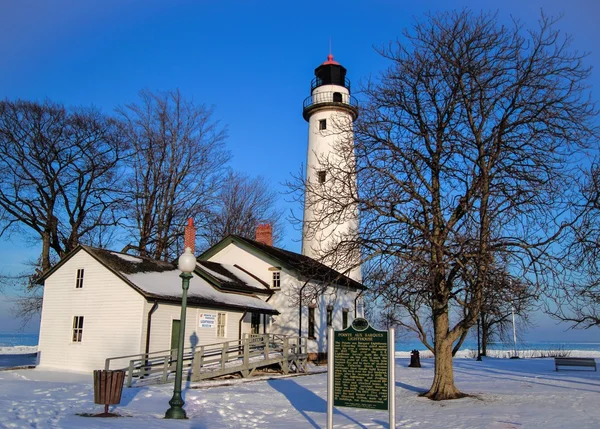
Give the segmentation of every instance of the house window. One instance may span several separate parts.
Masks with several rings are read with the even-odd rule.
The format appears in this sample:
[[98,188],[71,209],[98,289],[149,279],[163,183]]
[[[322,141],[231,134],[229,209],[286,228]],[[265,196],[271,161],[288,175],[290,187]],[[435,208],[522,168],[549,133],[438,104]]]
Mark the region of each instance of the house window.
[[272,288],[275,289],[280,289],[281,285],[280,271],[276,271],[272,273]]
[[253,312],[251,316],[251,333],[254,334],[259,334],[260,318],[260,313],[255,313]]
[[226,337],[225,336],[226,317],[226,313],[218,313],[217,316],[217,337],[222,338]]
[[322,119],[320,120],[319,121],[319,130],[326,130],[327,128],[327,126],[326,119]]
[[328,327],[332,326],[333,318],[333,308],[332,306],[328,306],[327,309],[327,325]]
[[326,179],[326,171],[322,170],[317,172],[318,176],[318,182],[322,184],[325,183]]
[[345,329],[348,327],[348,309],[343,309],[342,318],[342,328]]
[[308,337],[312,339],[316,338],[315,337],[315,308],[313,307],[309,307],[308,310]]
[[76,284],[76,288],[83,288],[84,273],[84,269],[83,268],[77,270]]
[[74,316],[73,321],[73,330],[72,341],[75,342],[82,342],[82,336],[83,328],[84,316]]

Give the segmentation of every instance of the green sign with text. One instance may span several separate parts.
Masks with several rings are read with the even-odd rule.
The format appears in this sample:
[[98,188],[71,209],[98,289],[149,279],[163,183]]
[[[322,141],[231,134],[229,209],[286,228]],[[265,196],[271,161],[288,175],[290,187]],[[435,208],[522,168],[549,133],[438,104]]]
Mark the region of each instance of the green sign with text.
[[334,406],[388,410],[388,335],[386,331],[378,331],[370,327],[366,319],[358,318],[353,321],[352,326],[342,331],[334,331],[334,371],[333,390]]

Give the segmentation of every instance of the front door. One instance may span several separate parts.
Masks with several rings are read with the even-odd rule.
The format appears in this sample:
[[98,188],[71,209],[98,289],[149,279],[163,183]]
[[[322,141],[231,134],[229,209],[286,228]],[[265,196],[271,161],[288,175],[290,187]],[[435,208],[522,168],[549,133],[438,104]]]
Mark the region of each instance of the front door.
[[171,339],[171,348],[172,352],[171,353],[174,360],[177,358],[177,351],[179,339],[180,331],[180,320],[172,320]]
[[259,334],[260,320],[260,313],[252,313],[251,320],[251,333],[254,334]]

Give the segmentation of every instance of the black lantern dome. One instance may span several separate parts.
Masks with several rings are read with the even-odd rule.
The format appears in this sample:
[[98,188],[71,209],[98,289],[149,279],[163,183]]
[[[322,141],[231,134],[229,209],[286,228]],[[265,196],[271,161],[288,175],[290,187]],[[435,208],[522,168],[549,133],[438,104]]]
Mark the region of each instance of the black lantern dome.
[[332,54],[329,54],[327,60],[325,62],[315,69],[315,78],[312,83],[311,87],[311,91],[317,87],[324,85],[337,85],[345,87],[350,91],[350,83],[346,78],[346,69],[335,60]]

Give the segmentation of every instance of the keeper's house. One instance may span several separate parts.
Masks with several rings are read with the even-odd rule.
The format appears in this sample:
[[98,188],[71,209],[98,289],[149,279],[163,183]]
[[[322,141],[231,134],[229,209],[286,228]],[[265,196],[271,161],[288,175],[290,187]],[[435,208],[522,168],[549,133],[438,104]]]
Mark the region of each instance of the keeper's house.
[[[362,315],[361,293],[365,289],[361,284],[305,256],[271,246],[271,226],[261,225],[257,231],[258,241],[231,235],[199,256],[188,294],[188,308],[185,322],[186,348],[239,339],[246,333],[275,333],[308,337],[309,354],[314,358],[326,351],[326,331],[328,323],[340,330],[349,325],[354,318]],[[39,342],[39,367],[86,371],[103,368],[106,358],[166,350],[176,348],[180,323],[181,281],[176,264],[80,245],[40,279],[44,286],[44,293]]]

